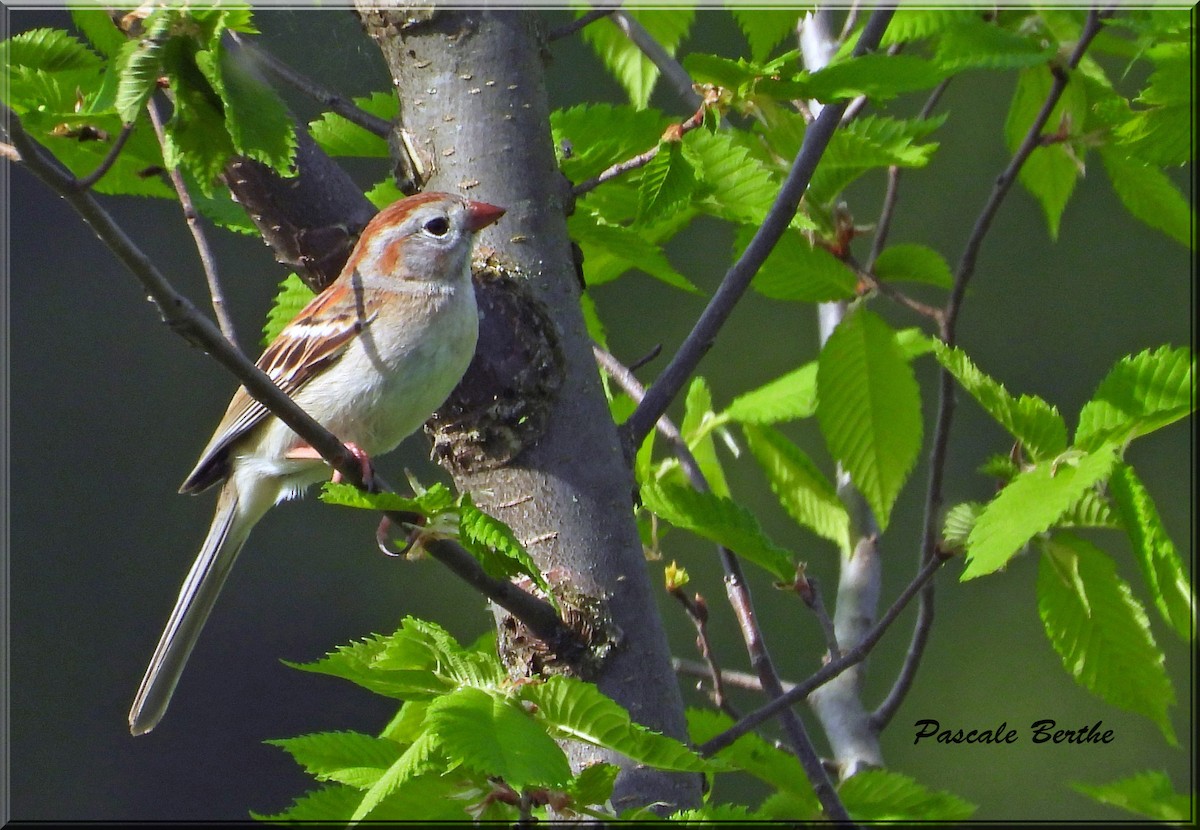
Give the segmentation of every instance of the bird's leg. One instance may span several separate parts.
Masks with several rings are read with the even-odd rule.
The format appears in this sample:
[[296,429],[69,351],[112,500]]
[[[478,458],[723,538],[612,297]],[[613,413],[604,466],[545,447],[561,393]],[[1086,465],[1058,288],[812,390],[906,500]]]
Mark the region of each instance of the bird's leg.
[[405,543],[402,547],[395,546],[390,537],[390,531],[394,523],[390,517],[385,515],[381,520],[376,532],[377,545],[382,552],[389,556],[402,556],[409,552],[420,539],[423,527],[427,520],[425,516],[418,513],[409,513],[405,512],[401,514],[405,520],[403,524],[408,526],[409,530]]
[[[345,446],[360,464],[362,481],[367,490],[373,490],[372,484],[374,477],[373,467],[367,453],[357,445],[348,441]],[[317,451],[307,444],[302,444],[288,451],[285,457],[289,459],[314,460],[325,460]],[[345,479],[341,472],[335,469],[332,478],[333,483],[342,483]]]

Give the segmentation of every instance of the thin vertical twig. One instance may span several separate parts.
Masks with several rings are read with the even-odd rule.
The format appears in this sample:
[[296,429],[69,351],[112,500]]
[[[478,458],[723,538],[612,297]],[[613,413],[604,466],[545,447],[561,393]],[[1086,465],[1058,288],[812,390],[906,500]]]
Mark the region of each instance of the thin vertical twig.
[[[206,278],[212,306],[221,331],[230,343],[237,345],[236,330],[227,308],[217,271],[216,261],[203,229],[199,222],[199,217],[180,171],[176,166],[167,171],[184,213],[184,217],[195,243]],[[155,101],[151,98],[146,104],[149,116],[161,146],[166,150],[166,137],[163,121]]]

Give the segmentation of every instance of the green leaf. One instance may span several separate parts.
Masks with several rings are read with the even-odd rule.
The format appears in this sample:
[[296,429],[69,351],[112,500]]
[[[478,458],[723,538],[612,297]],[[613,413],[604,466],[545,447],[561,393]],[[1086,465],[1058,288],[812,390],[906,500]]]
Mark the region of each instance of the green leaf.
[[736,397],[722,416],[746,424],[769,424],[806,418],[815,414],[817,403],[817,361],[811,361],[775,380]]
[[701,493],[682,486],[663,482],[642,484],[640,494],[645,507],[660,518],[679,528],[685,529],[728,548],[743,558],[763,568],[783,582],[789,582],[795,578],[795,566],[790,552],[774,544],[765,534],[752,514],[745,508],[731,500],[708,493]]
[[1043,42],[1042,38],[1014,32],[974,15],[946,28],[937,41],[936,62],[947,74],[975,68],[994,69],[1016,69],[1047,64],[1055,55],[1057,44]]
[[[328,155],[339,157],[387,158],[390,154],[387,140],[333,112],[326,112],[309,124],[310,135]],[[376,92],[367,97],[354,97],[353,102],[359,109],[381,118],[391,120],[399,114],[399,99],[394,93]]]
[[296,147],[295,129],[285,104],[273,90],[257,81],[242,64],[223,48],[212,51],[201,51],[196,54],[196,63],[221,99],[225,125],[235,152],[264,164],[283,176],[291,176]]
[[726,823],[749,824],[765,820],[766,816],[743,805],[724,803],[710,802],[697,808],[680,810],[672,814],[668,819],[671,824],[690,825],[694,824],[706,827]]
[[445,760],[439,750],[437,736],[431,731],[426,731],[412,744],[397,759],[366,792],[352,814],[350,822],[356,823],[370,816],[381,804],[387,798],[400,792],[406,784],[421,775],[446,767]]
[[1038,609],[1048,636],[1068,672],[1085,688],[1112,705],[1141,714],[1154,721],[1172,746],[1178,745],[1166,710],[1175,703],[1174,691],[1163,665],[1163,655],[1154,642],[1144,609],[1133,596],[1129,586],[1117,574],[1113,561],[1094,545],[1064,532],[1044,541],[1038,580]]
[[[687,393],[684,418],[680,425],[680,431],[708,484],[711,491],[718,497],[729,498],[731,494],[719,459],[716,453],[711,424],[715,416],[712,410],[711,393],[704,378],[697,376],[693,380]],[[681,474],[676,481],[681,485],[687,483]]]
[[[634,107],[644,109],[648,104],[650,96],[659,75],[659,70],[611,19],[605,19],[583,29],[583,38],[590,43],[604,64],[627,92]],[[642,25],[654,40],[658,42],[668,54],[673,56],[678,46],[690,29],[695,16],[694,9],[677,7],[668,9],[626,9],[625,13]]]
[[869,769],[856,774],[839,785],[838,792],[852,819],[865,822],[913,821],[959,822],[968,820],[976,810],[976,806],[948,792],[930,790],[909,777],[892,771],[880,769]]
[[[659,246],[643,238],[634,229],[614,225],[600,224],[595,216],[586,212],[576,212],[568,221],[568,227],[572,238],[578,243],[584,254],[585,272],[589,286],[600,284],[631,269],[640,270],[673,287],[697,294],[700,290],[672,266]],[[605,269],[616,273],[614,277],[597,279],[598,265],[606,259],[617,261],[620,267]]]
[[1181,559],[1165,528],[1149,493],[1132,468],[1124,463],[1117,463],[1109,482],[1109,490],[1128,535],[1141,571],[1157,608],[1167,622],[1182,639],[1190,641],[1195,625],[1194,596]]
[[800,9],[745,8],[727,0],[726,5],[749,44],[753,60],[762,62],[767,59],[772,51],[780,42],[793,36],[801,13]]
[[[1062,213],[1082,169],[1063,141],[1035,148],[1020,170],[1019,179],[1023,185],[1041,204],[1046,216],[1051,237],[1056,239]],[[1053,85],[1053,75],[1046,65],[1021,70],[1004,128],[1006,143],[1010,152],[1014,152],[1024,139],[1047,98]],[[1087,97],[1082,84],[1072,80],[1066,86],[1043,131],[1052,134],[1062,128],[1071,136],[1077,135],[1085,120],[1087,112]]]
[[615,163],[623,161],[647,150],[658,142],[667,124],[667,119],[659,112],[645,109],[639,110],[627,105],[583,104],[553,112],[550,118],[552,135],[562,171],[572,182],[580,182],[594,177]]
[[165,128],[164,163],[168,168],[179,167],[191,175],[203,193],[210,194],[227,161],[235,152],[224,118],[221,102],[214,94],[189,57],[181,54],[180,47],[174,53],[169,49],[165,49],[175,90],[175,109]]
[[385,770],[399,758],[403,748],[395,742],[352,731],[309,734],[296,738],[264,741],[265,743],[284,749],[311,775],[320,781],[332,781],[363,790],[374,784]]
[[757,89],[785,98],[812,98],[828,103],[864,95],[878,103],[904,93],[930,89],[945,78],[947,73],[933,62],[912,55],[872,53],[831,64],[815,73],[801,72],[790,81],[774,82],[764,81]]
[[909,364],[896,341],[895,332],[878,316],[860,307],[847,315],[832,333],[821,352],[818,364],[818,421],[832,455],[842,463],[871,508],[881,529],[886,529],[892,506],[915,462],[920,449],[922,432],[919,389]]
[[953,277],[946,261],[937,251],[923,245],[915,244],[891,245],[881,253],[874,265],[874,275],[879,279],[886,282],[904,281],[925,283],[949,289],[953,284]]
[[[795,819],[818,819],[821,815],[821,808],[805,773],[794,755],[778,748],[755,732],[749,732],[717,752],[715,758],[749,774],[782,792],[792,795],[797,802],[792,805],[796,809],[789,817]],[[689,734],[693,743],[697,745],[705,743],[733,726],[733,721],[726,713],[690,708],[686,712]]]
[[389,177],[372,186],[364,195],[377,209],[381,210],[402,198],[406,195],[401,192],[393,179]]
[[726,132],[710,133],[704,130],[693,130],[684,136],[684,144],[693,152],[701,183],[694,202],[697,207],[719,218],[756,226],[761,225],[777,194],[779,182],[775,174]]
[[107,11],[80,3],[68,3],[73,23],[97,51],[108,58],[116,57],[127,39],[125,34],[118,28]]
[[429,706],[427,721],[430,731],[436,734],[441,749],[453,764],[461,763],[489,777],[499,777],[512,787],[519,789],[535,786],[564,787],[571,777],[571,769],[565,754],[539,723],[512,700],[503,695],[472,688],[463,688],[435,700]]
[[[237,233],[259,237],[258,229],[253,223],[242,206],[235,201],[227,188],[216,188],[210,196],[206,196],[194,182],[190,182],[185,174],[185,182],[195,207],[201,215],[218,226]],[[312,293],[310,289],[308,295],[311,300]]]
[[270,822],[347,822],[362,797],[359,791],[351,787],[339,785],[332,785],[308,792],[294,801],[291,807],[277,814],[261,814],[251,811],[250,815],[254,820]]
[[885,47],[920,39],[942,32],[957,24],[970,21],[979,17],[980,12],[975,10],[951,9],[927,9],[911,8],[902,6],[896,10],[884,34],[881,45]]
[[749,448],[766,474],[769,484],[786,511],[796,522],[838,545],[839,549],[848,554],[850,549],[850,528],[849,517],[833,485],[801,449],[776,430],[766,426],[743,425],[743,431]]
[[1099,802],[1160,822],[1187,823],[1192,816],[1192,797],[1177,792],[1167,774],[1161,771],[1145,771],[1124,779],[1100,785],[1090,785],[1072,781],[1071,786],[1080,793],[1087,795]]
[[1191,247],[1195,226],[1194,210],[1173,182],[1159,169],[1128,156],[1115,148],[1102,148],[1100,152],[1107,174],[1120,200],[1134,217],[1186,246]]
[[420,501],[415,498],[405,497],[393,492],[367,493],[352,485],[345,483],[328,481],[323,484],[319,498],[324,502],[335,505],[380,511],[424,512]]
[[291,273],[281,283],[267,317],[261,342],[263,346],[270,344],[305,305],[315,297],[314,293],[296,274]]
[[1042,460],[1056,456],[1066,449],[1067,443],[1065,423],[1056,408],[1038,397],[1025,395],[1015,399],[999,382],[982,372],[960,348],[948,347],[939,341],[934,344],[934,353],[940,364],[953,375],[959,383],[1000,425],[1020,442],[1029,456],[1035,460]]
[[464,547],[479,560],[488,574],[499,579],[519,575],[527,576],[552,603],[556,602],[550,587],[536,563],[508,525],[484,512],[474,505],[469,493],[465,493],[460,497],[459,538]]
[[124,124],[136,121],[149,98],[156,88],[158,78],[163,74],[165,50],[171,28],[178,18],[179,11],[171,9],[158,9],[146,18],[144,34],[138,39],[130,40],[121,46],[118,59],[119,77],[115,106]]
[[[823,302],[854,297],[857,285],[857,277],[851,269],[823,247],[811,245],[801,234],[793,229],[787,229],[763,263],[751,284],[757,292],[771,299],[800,302]],[[744,225],[738,228],[734,244],[734,258],[740,258],[758,228]]]
[[939,145],[934,142],[916,143],[945,123],[946,115],[924,119],[896,119],[885,116],[873,115],[855,119],[835,132],[812,178],[808,198],[823,204],[832,200],[851,183],[869,171],[894,166],[906,168],[920,168],[926,166]]
[[616,779],[621,770],[617,765],[603,762],[595,762],[583,768],[563,789],[576,807],[590,805],[605,805],[611,798]]
[[20,33],[0,42],[0,58],[10,70],[40,70],[51,73],[73,70],[88,70],[98,73],[102,66],[101,59],[76,38],[62,30],[49,28],[39,28]]
[[998,571],[1035,535],[1046,531],[1094,485],[1108,476],[1116,460],[1116,449],[1111,445],[1104,445],[1091,454],[1071,450],[1060,460],[1041,462],[1034,467],[1019,474],[988,504],[978,519],[968,538],[967,555],[968,564],[961,577],[963,581]]
[[1191,161],[1194,146],[1192,142],[1192,129],[1195,113],[1192,107],[1184,105],[1175,105],[1149,108],[1135,113],[1115,133],[1120,146],[1132,155],[1149,164],[1160,166],[1180,166]]
[[518,692],[520,698],[535,705],[534,718],[547,725],[557,738],[576,740],[619,752],[634,762],[669,771],[702,772],[710,769],[710,765],[681,743],[633,722],[625,709],[599,691],[593,684],[563,676],[551,676],[544,683],[523,685]]
[[427,669],[410,669],[383,671],[376,664],[387,648],[388,639],[378,634],[365,640],[341,646],[321,660],[305,664],[298,664],[285,661],[286,665],[304,671],[333,676],[350,681],[379,695],[405,700],[428,700],[453,688],[453,682]]
[[964,502],[956,505],[949,510],[945,517],[943,527],[943,539],[947,544],[957,547],[965,547],[970,534],[986,506],[981,502]]
[[1089,449],[1109,441],[1127,442],[1161,428],[1189,415],[1194,410],[1195,392],[1195,361],[1190,349],[1162,346],[1152,351],[1148,350],[1122,358],[1102,381],[1089,402],[1082,408],[1075,436],[1075,444],[1082,449]]
[[659,145],[659,151],[653,160],[643,168],[639,190],[637,220],[639,224],[658,220],[675,212],[687,204],[696,186],[696,175],[691,162],[687,159],[680,142],[664,142]]

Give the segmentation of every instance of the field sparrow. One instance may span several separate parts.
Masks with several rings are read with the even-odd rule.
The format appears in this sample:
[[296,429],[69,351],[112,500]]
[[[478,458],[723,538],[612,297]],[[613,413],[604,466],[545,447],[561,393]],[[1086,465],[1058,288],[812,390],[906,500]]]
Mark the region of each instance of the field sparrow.
[[[461,380],[475,351],[479,318],[470,274],[470,253],[476,234],[504,214],[502,208],[441,193],[423,193],[400,200],[382,211],[368,224],[339,277],[308,304],[268,347],[257,363],[281,389],[338,438],[367,455],[387,453],[424,423]],[[247,535],[268,509],[329,475],[329,468],[298,436],[240,388],[181,491],[194,494],[222,482],[214,518],[152,658],[128,717],[133,735],[149,732],[162,718],[187,659]]]

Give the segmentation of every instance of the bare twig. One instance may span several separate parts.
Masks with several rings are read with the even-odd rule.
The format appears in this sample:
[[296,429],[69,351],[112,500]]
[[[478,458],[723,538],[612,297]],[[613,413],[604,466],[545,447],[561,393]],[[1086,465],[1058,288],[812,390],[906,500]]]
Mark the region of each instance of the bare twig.
[[[225,338],[218,328],[198,311],[186,297],[175,290],[168,280],[88,192],[74,189],[72,176],[47,157],[23,128],[17,116],[4,107],[12,141],[28,170],[63,198],[97,234],[116,257],[142,285],[157,306],[165,323],[191,344],[202,348],[235,376],[251,396],[261,403],[312,447],[352,485],[363,487],[361,464],[341,442],[304,411],[262,371]],[[485,573],[480,563],[458,544],[446,539],[426,544],[428,552],[477,589],[526,624],[538,636],[551,645],[566,648],[575,641],[575,635],[560,621],[551,604],[526,592],[507,580],[496,580]],[[384,513],[398,523],[407,520],[402,514]],[[376,477],[377,490],[387,487]]]
[[618,9],[613,11],[609,19],[618,26],[630,41],[634,43],[672,85],[680,96],[691,106],[699,106],[701,97],[693,90],[693,82],[690,76],[678,61],[636,20],[623,10]]
[[[952,346],[956,339],[956,324],[967,286],[974,273],[979,252],[1000,206],[1027,159],[1040,144],[1042,133],[1069,80],[1067,71],[1055,70],[1051,88],[1040,110],[1006,168],[996,180],[991,193],[974,225],[955,273],[955,282],[945,308],[940,334],[943,341]],[[951,426],[956,405],[953,378],[944,368],[940,374],[938,409],[929,462],[929,479],[925,503],[921,548],[923,569],[937,557],[937,521],[943,501],[942,486]],[[916,621],[904,662],[892,687],[871,718],[873,727],[879,731],[888,724],[908,693],[920,664],[934,618],[934,590],[932,582],[922,591]],[[1091,9],[1088,14],[1079,38],[1067,62],[1067,70],[1074,70],[1110,13]]]
[[317,101],[324,107],[378,136],[387,138],[392,129],[391,122],[363,110],[348,99],[323,87],[294,69],[268,51],[259,47],[236,32],[228,32],[231,39],[248,54],[271,75]]
[[[738,558],[726,547],[718,545],[718,555],[722,565],[727,597],[737,619],[752,667],[767,695],[773,699],[783,694],[784,690],[758,623],[751,595]],[[809,779],[826,815],[836,822],[849,823],[850,819],[830,779],[802,722],[794,712],[787,708],[779,710],[780,720],[793,751]],[[648,393],[631,373],[598,346],[593,346],[597,359],[623,389],[641,405]],[[709,492],[708,483],[686,444],[681,437],[675,445],[682,467],[692,487],[700,492]],[[661,415],[658,421],[661,432],[663,419]]]
[[616,8],[595,8],[570,22],[557,27],[549,32],[546,37],[550,42],[573,35],[595,21],[613,14]]
[[740,716],[729,701],[725,691],[722,671],[717,663],[707,628],[708,617],[707,606],[702,596],[698,593],[690,598],[682,588],[669,587],[668,592],[682,605],[697,631],[697,646],[707,668],[707,679],[711,682],[713,703],[736,720]]
[[841,657],[826,664],[805,680],[797,684],[779,697],[743,718],[731,728],[696,748],[697,752],[703,756],[709,756],[728,745],[786,708],[801,702],[813,692],[843,672],[865,659],[911,600],[933,576],[946,559],[939,555],[925,562],[913,581],[899,594],[894,602],[856,646],[847,650]]
[[[748,672],[724,669],[721,673],[722,682],[727,686],[761,693],[763,689],[761,682],[756,676]],[[678,674],[705,679],[711,677],[709,668],[706,663],[680,658],[672,658],[672,665]],[[781,685],[785,692],[794,688],[796,684],[788,681],[781,681]]]
[[[878,292],[892,301],[914,312],[935,322],[940,326],[943,316],[943,309],[923,303],[910,297],[889,283],[878,279],[874,274],[855,266],[856,274],[869,288]],[[847,263],[853,265],[853,259],[849,258]]]
[[695,113],[683,122],[669,126],[658,143],[647,151],[624,161],[612,165],[593,178],[572,186],[572,194],[577,197],[581,196],[593,190],[604,182],[644,166],[654,159],[665,141],[678,141],[682,136],[703,124],[705,115],[709,107],[717,103],[718,93],[715,88],[710,88]]
[[[220,328],[225,337],[236,346],[237,342],[236,332],[226,304],[224,294],[217,272],[216,261],[203,229],[199,222],[199,217],[180,171],[177,167],[167,170],[183,211],[185,220],[193,238],[205,274],[213,309]],[[166,139],[163,121],[155,101],[151,98],[147,103],[148,114],[159,141],[165,152]]]
[[839,645],[835,627],[824,605],[817,580],[804,574],[798,574],[796,582],[796,590],[801,598],[814,614],[825,638],[827,650],[832,660],[841,656],[841,649]]
[[[622,427],[623,439],[629,447],[637,447],[692,374],[749,285],[751,280],[790,224],[814,170],[839,123],[843,105],[829,105],[805,133],[804,140],[792,168],[767,216],[738,261],[729,269],[711,300],[669,364],[652,386],[639,406]],[[872,14],[855,49],[855,54],[862,54],[876,46],[893,13],[892,9],[877,9]]]
[[94,186],[113,166],[133,130],[133,124],[124,124],[121,130],[109,151],[94,171],[86,177],[74,181],[75,189],[86,190]]

